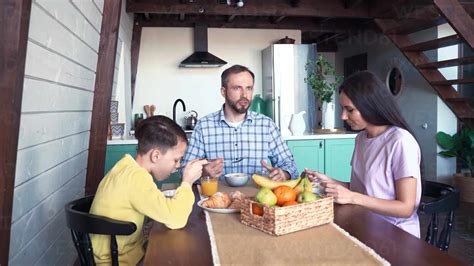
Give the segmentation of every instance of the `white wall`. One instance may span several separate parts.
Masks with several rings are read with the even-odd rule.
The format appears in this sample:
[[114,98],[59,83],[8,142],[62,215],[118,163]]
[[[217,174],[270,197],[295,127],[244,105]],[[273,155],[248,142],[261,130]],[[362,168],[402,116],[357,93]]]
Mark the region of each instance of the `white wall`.
[[[261,93],[261,51],[272,43],[286,36],[295,39],[298,44],[301,40],[301,32],[297,30],[271,30],[249,29],[226,29],[208,28],[208,44],[209,52],[228,62],[225,66],[218,68],[195,69],[185,68],[178,68],[179,63],[193,53],[193,28],[143,28],[140,49],[133,113],[144,113],[143,106],[153,104],[157,105],[157,114],[163,114],[172,118],[172,109],[174,101],[179,98],[183,99],[186,105],[187,111],[196,110],[201,117],[219,109],[224,101],[220,93],[220,74],[227,68],[235,64],[240,64],[249,67],[255,74],[255,94]],[[178,106],[177,111],[178,124],[184,125],[182,106]]]
[[[32,3],[25,73],[14,194],[10,244],[9,265],[72,265],[77,256],[70,233],[65,224],[64,204],[84,195],[92,105],[102,17],[103,0],[75,0],[69,1],[47,0],[36,0]],[[131,17],[124,25],[131,31]],[[130,16],[125,13],[125,1],[123,1],[122,16]]]

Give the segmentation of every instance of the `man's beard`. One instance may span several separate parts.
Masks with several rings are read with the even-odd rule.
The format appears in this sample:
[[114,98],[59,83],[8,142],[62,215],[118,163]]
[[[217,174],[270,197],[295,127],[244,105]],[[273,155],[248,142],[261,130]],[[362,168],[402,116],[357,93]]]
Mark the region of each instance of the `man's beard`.
[[[236,102],[232,102],[229,100],[227,100],[228,105],[236,112],[240,114],[245,114],[247,112],[251,105],[251,101],[248,101],[249,103],[247,107],[239,107],[238,105],[238,101]],[[248,100],[242,97],[239,101],[243,99]]]

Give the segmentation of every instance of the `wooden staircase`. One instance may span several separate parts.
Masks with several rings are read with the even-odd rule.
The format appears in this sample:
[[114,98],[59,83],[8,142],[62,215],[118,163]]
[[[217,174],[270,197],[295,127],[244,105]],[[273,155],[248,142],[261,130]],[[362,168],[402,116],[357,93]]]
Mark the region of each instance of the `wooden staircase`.
[[[433,0],[433,4],[421,7],[405,15],[403,19],[398,20],[388,19],[375,19],[375,23],[391,40],[429,83],[462,123],[474,129],[474,110],[472,106],[474,103],[474,97],[470,96],[464,96],[455,89],[452,85],[458,85],[458,88],[464,84],[474,84],[474,73],[468,77],[461,77],[457,79],[447,80],[438,69],[453,66],[460,66],[474,64],[474,56],[465,56],[453,59],[440,61],[430,61],[425,52],[436,49],[453,45],[466,43],[472,49],[474,49],[474,21],[473,19],[458,0]],[[457,34],[422,42],[414,43],[411,37],[415,36],[417,32],[444,24],[448,22]]]

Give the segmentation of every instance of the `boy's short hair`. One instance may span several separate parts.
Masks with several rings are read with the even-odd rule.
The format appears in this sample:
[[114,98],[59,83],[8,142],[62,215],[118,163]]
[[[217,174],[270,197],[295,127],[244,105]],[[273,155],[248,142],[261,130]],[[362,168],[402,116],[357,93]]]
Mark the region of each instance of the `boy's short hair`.
[[165,116],[157,115],[158,116],[153,116],[141,121],[137,127],[135,132],[135,136],[138,141],[137,154],[145,154],[149,151],[154,148],[159,148],[161,152],[166,153],[168,149],[172,148],[178,144],[178,138],[187,143],[187,138],[185,133],[183,129],[171,119]]

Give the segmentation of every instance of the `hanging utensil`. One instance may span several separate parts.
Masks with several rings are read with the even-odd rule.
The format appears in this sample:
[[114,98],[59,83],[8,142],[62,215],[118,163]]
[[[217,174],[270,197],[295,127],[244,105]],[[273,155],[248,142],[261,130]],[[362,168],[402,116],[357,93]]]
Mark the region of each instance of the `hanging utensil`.
[[144,105],[144,110],[147,117],[147,118],[150,117],[150,106],[148,105]]

